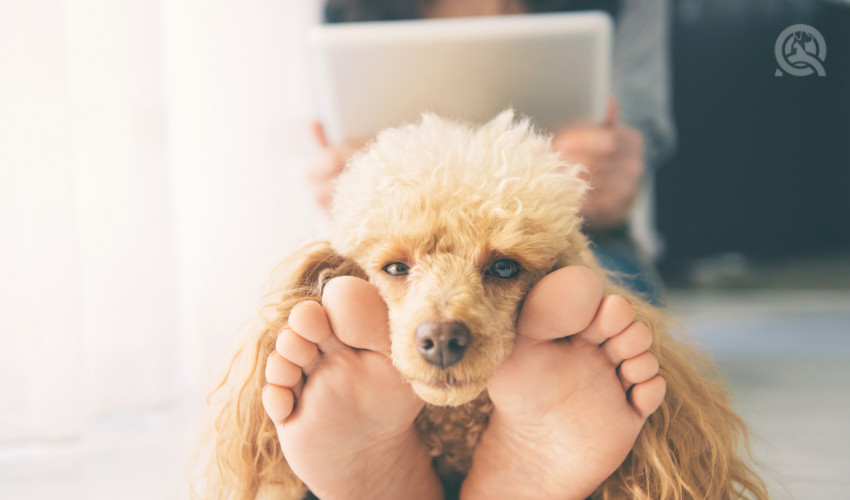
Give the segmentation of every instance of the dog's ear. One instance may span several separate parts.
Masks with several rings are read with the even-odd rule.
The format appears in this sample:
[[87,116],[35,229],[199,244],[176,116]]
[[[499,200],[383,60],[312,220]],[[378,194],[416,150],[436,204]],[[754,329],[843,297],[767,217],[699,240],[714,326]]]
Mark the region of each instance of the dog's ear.
[[354,261],[339,255],[327,241],[317,241],[304,246],[282,261],[276,266],[269,281],[268,289],[261,304],[262,316],[275,325],[287,319],[291,306],[287,306],[292,299],[296,302],[311,299],[320,301],[324,285],[332,278],[338,276],[355,276],[366,280],[366,274]]
[[206,461],[205,467],[193,468],[192,473],[202,473],[197,481],[191,478],[193,498],[217,498],[256,499],[259,492],[281,498],[302,498],[307,489],[290,470],[282,455],[274,425],[265,413],[262,404],[262,390],[265,385],[265,368],[267,359],[273,351],[278,334],[286,326],[291,308],[303,300],[320,300],[324,285],[333,277],[347,275],[365,278],[365,274],[356,263],[337,254],[328,242],[322,241],[306,245],[279,263],[275,268],[257,314],[243,329],[225,375],[208,399],[210,421],[196,453],[200,461]]

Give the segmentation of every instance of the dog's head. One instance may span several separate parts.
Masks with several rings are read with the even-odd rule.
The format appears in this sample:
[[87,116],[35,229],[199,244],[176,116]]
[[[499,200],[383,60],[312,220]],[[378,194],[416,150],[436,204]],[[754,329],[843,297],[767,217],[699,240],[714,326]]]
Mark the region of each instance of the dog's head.
[[587,247],[580,233],[579,207],[586,185],[578,176],[581,167],[565,165],[558,154],[551,151],[549,137],[536,133],[527,120],[515,120],[512,112],[506,111],[480,129],[426,114],[421,123],[383,131],[367,150],[352,159],[339,181],[334,203],[332,244],[340,254],[355,261],[364,269],[387,303],[389,311],[393,363],[424,401],[438,405],[458,405],[473,399],[481,392],[512,347],[517,316],[527,291],[541,278],[555,268],[580,262]]

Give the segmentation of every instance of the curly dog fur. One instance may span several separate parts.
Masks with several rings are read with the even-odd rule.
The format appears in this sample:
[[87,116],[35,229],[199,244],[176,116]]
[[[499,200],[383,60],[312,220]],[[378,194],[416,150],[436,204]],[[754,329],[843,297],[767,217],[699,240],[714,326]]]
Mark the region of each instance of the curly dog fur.
[[[334,276],[351,275],[367,279],[377,287],[389,308],[393,364],[427,404],[415,422],[423,440],[430,447],[438,473],[444,477],[461,477],[469,469],[472,452],[492,408],[486,393],[486,383],[511,350],[517,316],[527,291],[548,272],[570,265],[587,265],[606,279],[607,293],[619,293],[631,299],[639,318],[651,326],[661,375],[667,380],[667,394],[660,408],[648,419],[626,461],[596,491],[592,498],[669,499],[768,498],[764,485],[749,465],[749,445],[745,423],[732,411],[728,395],[709,360],[671,335],[661,312],[614,285],[597,264],[581,231],[579,208],[587,185],[580,178],[581,167],[566,164],[551,150],[549,137],[536,132],[531,124],[507,111],[480,128],[425,114],[421,123],[383,131],[365,151],[353,157],[339,181],[334,205],[332,239],[307,245],[278,265],[255,326],[246,329],[228,371],[210,399],[215,418],[207,440],[213,452],[199,485],[201,498],[255,499],[260,498],[300,499],[307,489],[288,467],[281,453],[273,423],[265,415],[261,401],[265,363],[293,306],[303,300],[320,300],[323,285]],[[444,369],[425,362],[414,347],[413,334],[418,324],[435,319],[464,322],[472,333],[472,340],[461,361]],[[496,258],[510,258],[519,262],[523,271],[515,280],[491,280],[481,272]],[[414,263],[405,279],[389,276],[381,270],[390,262]]]

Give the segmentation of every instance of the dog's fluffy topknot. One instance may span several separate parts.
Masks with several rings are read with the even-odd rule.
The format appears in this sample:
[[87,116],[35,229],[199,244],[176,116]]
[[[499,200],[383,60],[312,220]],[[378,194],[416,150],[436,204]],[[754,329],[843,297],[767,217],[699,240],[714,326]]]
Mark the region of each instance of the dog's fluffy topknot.
[[[339,180],[333,210],[334,226],[346,229],[334,232],[333,246],[344,255],[357,253],[375,237],[387,238],[387,232],[405,229],[399,225],[435,223],[434,214],[488,213],[485,219],[513,225],[526,225],[529,231],[539,223],[545,224],[548,232],[563,236],[576,229],[580,204],[587,185],[577,176],[582,166],[566,164],[550,147],[551,137],[537,131],[528,118],[518,118],[512,110],[506,110],[483,126],[445,119],[433,114],[424,113],[421,122],[383,131],[363,152],[351,159]],[[429,216],[428,222],[415,220],[416,214]],[[400,213],[406,208],[413,209],[408,213]]]

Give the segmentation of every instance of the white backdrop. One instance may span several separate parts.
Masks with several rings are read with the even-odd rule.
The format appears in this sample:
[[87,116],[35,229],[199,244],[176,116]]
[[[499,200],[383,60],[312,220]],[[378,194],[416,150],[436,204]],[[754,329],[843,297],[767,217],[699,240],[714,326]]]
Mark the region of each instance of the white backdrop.
[[306,129],[311,113],[302,42],[304,28],[319,19],[316,2],[299,0],[159,0],[0,0],[0,444],[80,435],[98,415],[176,405],[197,396],[233,333],[255,306],[268,271],[286,252],[317,233],[324,220],[309,195],[303,173],[315,152]]

